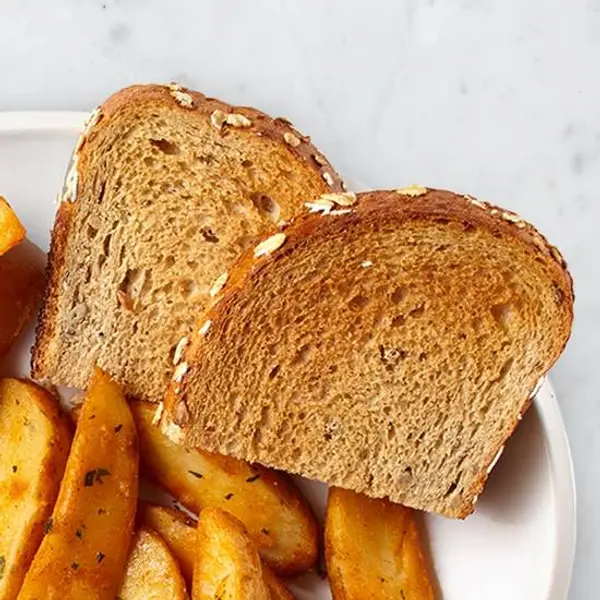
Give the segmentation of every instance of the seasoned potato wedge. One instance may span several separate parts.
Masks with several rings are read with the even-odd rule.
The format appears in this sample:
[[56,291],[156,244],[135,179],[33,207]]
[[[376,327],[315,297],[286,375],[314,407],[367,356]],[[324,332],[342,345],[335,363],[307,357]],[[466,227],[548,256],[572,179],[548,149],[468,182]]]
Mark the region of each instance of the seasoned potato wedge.
[[0,257],[0,357],[6,354],[32,316],[43,291],[44,277],[44,260],[43,253],[31,242],[25,240]]
[[26,232],[18,218],[6,200],[0,195],[0,255],[5,253],[13,247],[20,243],[25,238]]
[[196,558],[192,591],[192,600],[216,600],[220,599],[237,600],[270,600],[269,592],[264,579],[261,560],[255,546],[240,521],[220,508],[206,508],[201,512],[197,530],[197,539]]
[[179,562],[182,574],[188,583],[192,583],[194,565],[196,553],[196,521],[179,510],[151,503],[141,502],[138,508],[138,520],[142,525],[155,531],[162,537],[173,555]]
[[386,500],[371,499],[356,493],[338,488],[330,488],[327,508],[325,530],[325,555],[328,574],[334,600],[433,600],[434,595],[420,543],[413,510]]
[[149,529],[142,527],[136,533],[134,537],[124,579],[117,596],[121,600],[184,600],[188,598],[184,581],[178,563],[159,534]]
[[113,600],[123,579],[133,530],[138,494],[138,450],[135,424],[122,391],[105,373],[98,369],[93,374],[80,415],[56,505],[46,528],[46,534],[30,568],[19,596],[19,600]]
[[[191,584],[193,577],[194,563],[196,559],[196,528],[197,522],[179,510],[173,508],[147,503],[141,503],[138,509],[138,518],[143,525],[154,530],[160,534],[179,563],[184,577]],[[267,565],[263,564],[263,576],[269,592],[269,600],[294,600],[292,594]]]
[[157,406],[144,402],[136,402],[131,404],[140,437],[140,454],[143,471],[147,476],[182,502],[188,508],[198,514],[203,507],[220,507],[237,517],[245,526],[257,547],[262,558],[279,575],[298,574],[312,567],[316,563],[318,548],[318,524],[312,511],[297,489],[286,476],[260,466],[252,466],[242,461],[193,449],[183,448],[168,440],[152,421]]
[[12,600],[16,597],[44,533],[44,526],[52,511],[66,464],[71,438],[69,427],[61,414],[58,402],[44,389],[34,383],[12,379],[0,380],[0,600]]

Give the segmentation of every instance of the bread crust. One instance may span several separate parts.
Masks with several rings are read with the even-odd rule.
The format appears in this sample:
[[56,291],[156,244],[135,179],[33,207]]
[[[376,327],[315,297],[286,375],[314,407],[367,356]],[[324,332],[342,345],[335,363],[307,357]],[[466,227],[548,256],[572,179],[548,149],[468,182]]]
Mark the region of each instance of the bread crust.
[[[280,117],[274,118],[254,108],[234,106],[177,85],[142,84],[130,86],[115,93],[90,115],[90,119],[77,145],[67,173],[67,178],[53,228],[46,272],[46,282],[42,306],[40,310],[36,332],[36,340],[31,352],[32,375],[36,378],[43,378],[52,372],[52,361],[60,359],[52,349],[59,310],[59,288],[66,262],[72,223],[78,211],[77,199],[68,200],[68,180],[71,169],[75,168],[80,179],[85,172],[89,161],[88,149],[97,134],[115,117],[125,110],[144,105],[167,108],[185,113],[188,118],[210,119],[215,111],[242,115],[250,119],[252,126],[241,128],[222,127],[222,134],[228,134],[233,129],[237,135],[254,135],[267,137],[285,146],[294,156],[319,173],[332,191],[341,191],[344,185],[340,176],[310,141],[309,137],[298,132],[288,120]],[[286,138],[294,140],[292,145]]]
[[[558,303],[562,305],[564,316],[559,325],[562,329],[551,332],[554,337],[561,340],[561,345],[555,344],[555,352],[546,360],[544,372],[538,375],[543,377],[560,356],[569,338],[572,329],[574,296],[572,279],[565,260],[537,229],[514,214],[494,205],[448,191],[422,188],[423,192],[415,196],[399,190],[374,191],[358,194],[357,202],[350,209],[335,216],[307,213],[299,215],[286,226],[279,229],[285,232],[285,243],[270,253],[271,260],[277,260],[278,256],[294,252],[294,248],[307,243],[318,245],[318,241],[357,224],[384,226],[410,221],[438,221],[460,223],[464,228],[479,227],[487,229],[492,235],[506,237],[521,245],[535,259],[542,260],[550,271],[554,284]],[[230,308],[262,269],[266,268],[267,262],[256,257],[253,249],[249,249],[237,261],[229,272],[227,283],[199,321],[196,331],[209,321],[214,324],[226,318]],[[185,375],[180,381],[172,381],[166,394],[163,429],[176,427],[180,443],[197,445],[199,436],[190,417],[193,413],[188,404],[188,379]],[[452,516],[465,519],[473,510],[473,506],[484,486],[489,473],[483,472],[465,491],[465,496],[473,501],[460,506]],[[511,425],[509,434],[496,445],[488,460],[490,465],[509,437],[532,402],[532,390],[521,402],[522,409]],[[193,371],[197,348],[202,344],[203,335],[195,335],[184,356],[189,372]]]

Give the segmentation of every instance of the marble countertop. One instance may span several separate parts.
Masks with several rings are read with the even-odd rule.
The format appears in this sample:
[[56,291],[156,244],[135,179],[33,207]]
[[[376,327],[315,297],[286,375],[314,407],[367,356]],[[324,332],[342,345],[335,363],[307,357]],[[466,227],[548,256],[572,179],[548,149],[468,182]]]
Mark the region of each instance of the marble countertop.
[[175,81],[236,103],[254,105],[270,113],[288,116],[312,137],[342,173],[375,188],[416,182],[468,192],[509,207],[537,225],[565,254],[576,283],[576,321],[572,341],[552,374],[571,443],[577,480],[579,520],[578,549],[570,598],[584,600],[597,596],[597,570],[600,563],[600,401],[600,368],[593,363],[600,358],[600,261],[596,260],[600,207],[600,0],[536,0],[504,2],[488,0],[320,1],[256,0],[252,2],[233,1],[77,0],[4,0],[0,5],[0,110],[88,110],[117,88],[136,81]]

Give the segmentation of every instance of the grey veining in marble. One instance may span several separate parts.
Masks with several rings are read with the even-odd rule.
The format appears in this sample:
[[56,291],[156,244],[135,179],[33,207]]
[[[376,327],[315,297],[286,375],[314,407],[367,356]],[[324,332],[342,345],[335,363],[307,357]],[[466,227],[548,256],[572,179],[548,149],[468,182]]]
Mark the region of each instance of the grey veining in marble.
[[537,224],[564,252],[576,282],[576,322],[572,342],[552,374],[572,446],[578,489],[579,535],[571,598],[581,600],[597,597],[600,554],[600,262],[597,255],[600,234],[600,0],[486,0],[320,1],[264,0],[244,1],[143,0],[3,0],[0,4],[0,110],[89,109],[114,90],[132,82],[174,80],[233,102],[258,106],[271,113],[283,114],[313,133],[316,142],[340,170],[375,188],[415,182],[461,190],[503,204]]

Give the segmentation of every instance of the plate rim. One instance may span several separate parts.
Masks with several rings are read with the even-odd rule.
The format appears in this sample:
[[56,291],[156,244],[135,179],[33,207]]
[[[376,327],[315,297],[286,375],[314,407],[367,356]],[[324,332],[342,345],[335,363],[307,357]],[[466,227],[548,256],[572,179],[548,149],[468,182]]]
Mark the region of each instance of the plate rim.
[[[577,497],[572,456],[562,413],[553,386],[547,377],[533,401],[545,433],[547,451],[552,477],[556,483],[556,550],[554,556],[553,575],[548,594],[548,600],[567,600],[572,576],[575,556],[577,532]],[[81,131],[90,112],[76,111],[0,111],[0,133],[45,132],[55,131],[73,134]],[[356,184],[355,189],[366,189],[367,186]]]

